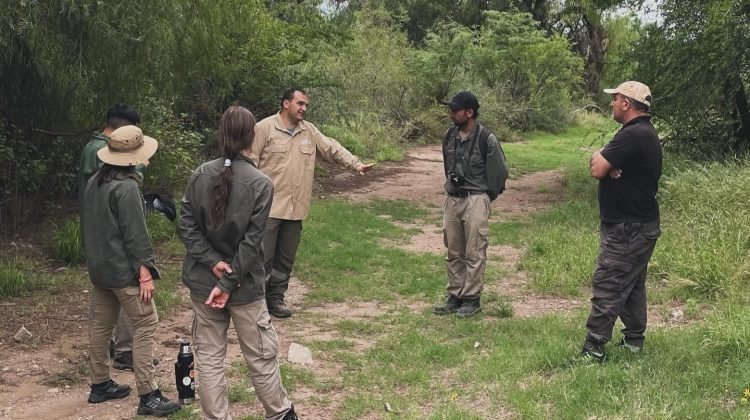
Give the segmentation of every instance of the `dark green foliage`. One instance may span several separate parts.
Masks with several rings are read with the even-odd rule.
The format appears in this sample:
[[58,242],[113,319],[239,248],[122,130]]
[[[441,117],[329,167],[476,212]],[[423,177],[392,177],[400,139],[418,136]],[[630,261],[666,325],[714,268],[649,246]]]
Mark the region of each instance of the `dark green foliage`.
[[669,126],[667,145],[696,158],[703,159],[744,153],[750,150],[750,106],[747,95],[750,54],[750,8],[746,1],[734,0],[700,1],[666,0],[661,5],[662,24],[649,26],[634,49],[632,60],[639,63],[635,77],[650,85],[654,95],[653,114]]

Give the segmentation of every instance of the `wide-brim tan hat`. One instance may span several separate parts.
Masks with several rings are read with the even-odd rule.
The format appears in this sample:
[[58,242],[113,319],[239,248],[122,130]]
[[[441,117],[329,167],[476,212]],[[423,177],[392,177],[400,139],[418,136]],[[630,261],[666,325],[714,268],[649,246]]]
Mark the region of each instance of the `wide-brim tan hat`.
[[153,138],[144,135],[141,129],[133,125],[126,125],[115,130],[109,135],[110,139],[108,146],[99,150],[97,154],[100,160],[108,164],[118,166],[134,166],[140,164],[145,164],[154,154],[158,147],[158,142]]
[[651,100],[652,100],[650,88],[646,85],[640,82],[634,81],[627,81],[620,84],[617,88],[612,89],[610,88],[602,90],[608,94],[614,94],[618,93],[633,99],[646,105],[647,106],[651,106]]

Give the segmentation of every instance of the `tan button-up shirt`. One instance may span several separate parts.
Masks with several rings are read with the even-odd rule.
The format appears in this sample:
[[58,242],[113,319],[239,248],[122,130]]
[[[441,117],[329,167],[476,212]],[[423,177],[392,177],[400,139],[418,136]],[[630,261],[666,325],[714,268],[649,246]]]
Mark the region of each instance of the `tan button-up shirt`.
[[312,193],[315,159],[318,154],[326,161],[339,163],[354,170],[361,164],[360,160],[335,140],[324,135],[312,124],[306,121],[300,122],[291,135],[278,113],[259,122],[255,127],[256,135],[252,147],[251,159],[257,163],[258,168],[271,179],[274,185],[274,194],[270,217],[288,220],[300,220],[305,219],[309,211]]

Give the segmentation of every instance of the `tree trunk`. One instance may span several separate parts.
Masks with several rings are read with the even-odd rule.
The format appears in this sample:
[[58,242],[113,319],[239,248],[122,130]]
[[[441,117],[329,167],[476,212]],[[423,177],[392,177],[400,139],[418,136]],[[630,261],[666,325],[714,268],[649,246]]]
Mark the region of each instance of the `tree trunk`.
[[741,153],[750,150],[750,109],[744,84],[740,79],[739,84],[734,93],[734,101],[736,112],[736,120],[734,133],[736,137],[735,144],[735,151]]

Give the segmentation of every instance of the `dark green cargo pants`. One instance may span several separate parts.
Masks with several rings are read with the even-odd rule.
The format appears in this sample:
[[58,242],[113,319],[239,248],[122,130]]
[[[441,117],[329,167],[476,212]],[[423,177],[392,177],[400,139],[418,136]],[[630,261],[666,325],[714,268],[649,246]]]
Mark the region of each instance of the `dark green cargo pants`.
[[302,232],[302,220],[289,220],[273,218],[269,218],[264,233],[263,239],[266,279],[266,298],[267,302],[278,301],[283,301],[284,295],[288,289],[289,279],[292,271]]
[[657,239],[660,235],[659,220],[645,223],[632,222],[611,224],[602,222],[600,229],[600,249],[596,267],[593,277],[593,288],[592,307],[587,323],[587,335],[586,340],[596,344],[602,345],[611,340],[613,328],[618,315],[626,327],[622,330],[627,342],[632,345],[642,346],[647,323],[647,308],[645,283],[648,263],[654,250]]

